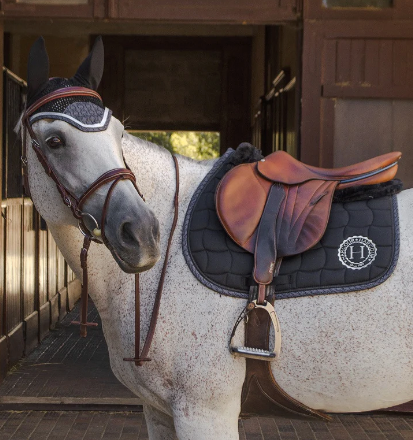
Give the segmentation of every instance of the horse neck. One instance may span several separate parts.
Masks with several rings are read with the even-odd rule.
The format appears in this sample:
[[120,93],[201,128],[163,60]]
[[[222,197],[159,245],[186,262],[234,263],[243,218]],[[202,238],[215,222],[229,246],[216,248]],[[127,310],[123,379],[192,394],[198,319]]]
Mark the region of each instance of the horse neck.
[[[171,153],[167,150],[156,145],[128,135],[125,138],[123,146],[126,161],[136,175],[138,185],[147,202],[156,215],[161,225],[161,244],[164,253],[171,224],[173,219],[174,203],[177,181],[177,173]],[[213,165],[214,161],[195,161],[183,156],[177,155],[179,171],[179,212],[178,227],[182,223],[189,201],[198,185]]]
[[[160,224],[162,257],[155,267],[141,275],[142,283],[141,293],[144,307],[146,302],[152,305],[155,296],[173,219],[176,184],[176,171],[172,155],[165,149],[126,134],[123,143],[125,160],[136,176],[138,186],[148,204],[155,214]],[[92,244],[89,253],[89,291],[101,315],[102,319],[111,325],[112,321],[121,322],[126,326],[134,324],[120,318],[115,311],[129,316],[129,312],[134,309],[134,276],[122,272],[107,249],[101,245]],[[181,230],[188,204],[197,186],[213,165],[213,161],[197,162],[179,155],[179,217],[171,251],[171,259],[181,252]],[[79,255],[83,238],[78,229],[64,222],[51,222],[50,229],[65,258],[81,280],[81,272]],[[55,185],[39,167],[37,174],[41,179],[45,179],[44,183],[50,191],[56,192]],[[56,207],[62,204],[59,194],[55,194]],[[37,158],[33,158],[34,166],[38,168]],[[63,205],[64,211],[68,212],[71,222],[73,217]],[[149,316],[150,308],[143,315]]]

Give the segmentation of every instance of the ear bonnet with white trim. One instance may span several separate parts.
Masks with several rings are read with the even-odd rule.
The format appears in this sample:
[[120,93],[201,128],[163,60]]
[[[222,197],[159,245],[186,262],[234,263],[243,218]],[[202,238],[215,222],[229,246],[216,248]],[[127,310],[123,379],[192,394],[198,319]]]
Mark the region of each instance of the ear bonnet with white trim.
[[[103,43],[101,37],[97,38],[91,51],[79,68],[73,78],[48,78],[49,72],[49,61],[43,38],[41,36],[33,45],[30,52],[28,66],[28,107],[42,97],[58,89],[69,87],[84,87],[96,90],[102,77],[104,61]],[[35,111],[30,118],[30,123],[43,119],[55,119],[64,121],[82,131],[93,132],[106,130],[112,114],[111,110],[104,107],[102,102],[99,98],[84,96],[71,96],[57,99],[47,103]]]

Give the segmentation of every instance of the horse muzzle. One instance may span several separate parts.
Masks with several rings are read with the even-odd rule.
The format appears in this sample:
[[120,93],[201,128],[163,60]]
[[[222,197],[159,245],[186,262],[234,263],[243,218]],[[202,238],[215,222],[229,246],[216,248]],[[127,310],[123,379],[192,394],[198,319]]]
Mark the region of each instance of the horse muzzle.
[[[109,217],[111,221],[105,227],[106,245],[111,252],[115,260],[123,271],[129,273],[140,273],[152,268],[160,258],[160,242],[159,223],[154,214],[148,208],[145,212],[140,212],[138,218],[130,216],[125,217],[124,213],[119,212],[119,215],[114,215]],[[117,221],[116,217],[122,217],[121,221]]]

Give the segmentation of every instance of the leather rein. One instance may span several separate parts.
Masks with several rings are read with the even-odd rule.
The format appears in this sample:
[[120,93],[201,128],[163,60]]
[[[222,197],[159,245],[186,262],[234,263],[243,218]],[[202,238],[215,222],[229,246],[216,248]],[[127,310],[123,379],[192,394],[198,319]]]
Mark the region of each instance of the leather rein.
[[[95,98],[102,100],[99,94],[93,90],[81,87],[68,87],[53,91],[38,100],[26,109],[22,121],[23,125],[27,130],[31,139],[31,145],[46,173],[55,183],[65,205],[71,209],[73,216],[79,221],[79,229],[84,236],[84,240],[80,255],[80,260],[83,273],[83,278],[81,296],[81,316],[80,321],[75,321],[71,323],[80,325],[80,337],[87,337],[87,326],[97,326],[97,323],[87,322],[88,290],[88,271],[87,260],[89,247],[92,241],[99,244],[109,245],[105,232],[106,217],[110,199],[117,184],[123,180],[131,181],[140,197],[145,201],[137,185],[135,175],[128,167],[109,170],[96,179],[81,196],[77,197],[62,184],[41,149],[40,144],[31,126],[29,119],[34,112],[47,103],[60,98],[80,96]],[[155,331],[158,317],[169,255],[173,236],[177,224],[179,201],[179,168],[176,156],[172,155],[176,173],[176,187],[174,201],[174,217],[168,241],[166,253],[155,299],[148,333],[141,354],[140,350],[140,297],[139,274],[135,274],[135,354],[133,358],[124,358],[125,361],[134,361],[136,366],[142,366],[143,362],[151,360],[148,355]],[[102,210],[100,225],[92,215],[82,211],[84,203],[101,187],[111,182]],[[23,129],[23,151],[22,160],[24,172],[24,184],[26,192],[30,196],[28,184],[26,130]],[[91,218],[96,227],[91,232],[85,223],[85,217]]]

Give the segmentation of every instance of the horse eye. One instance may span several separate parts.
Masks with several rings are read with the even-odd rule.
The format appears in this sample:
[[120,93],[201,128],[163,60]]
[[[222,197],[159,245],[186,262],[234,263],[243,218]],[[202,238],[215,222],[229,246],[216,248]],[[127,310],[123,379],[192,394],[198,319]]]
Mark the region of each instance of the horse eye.
[[56,136],[49,137],[46,141],[47,144],[50,148],[55,149],[59,147],[63,146],[63,142],[60,138]]

